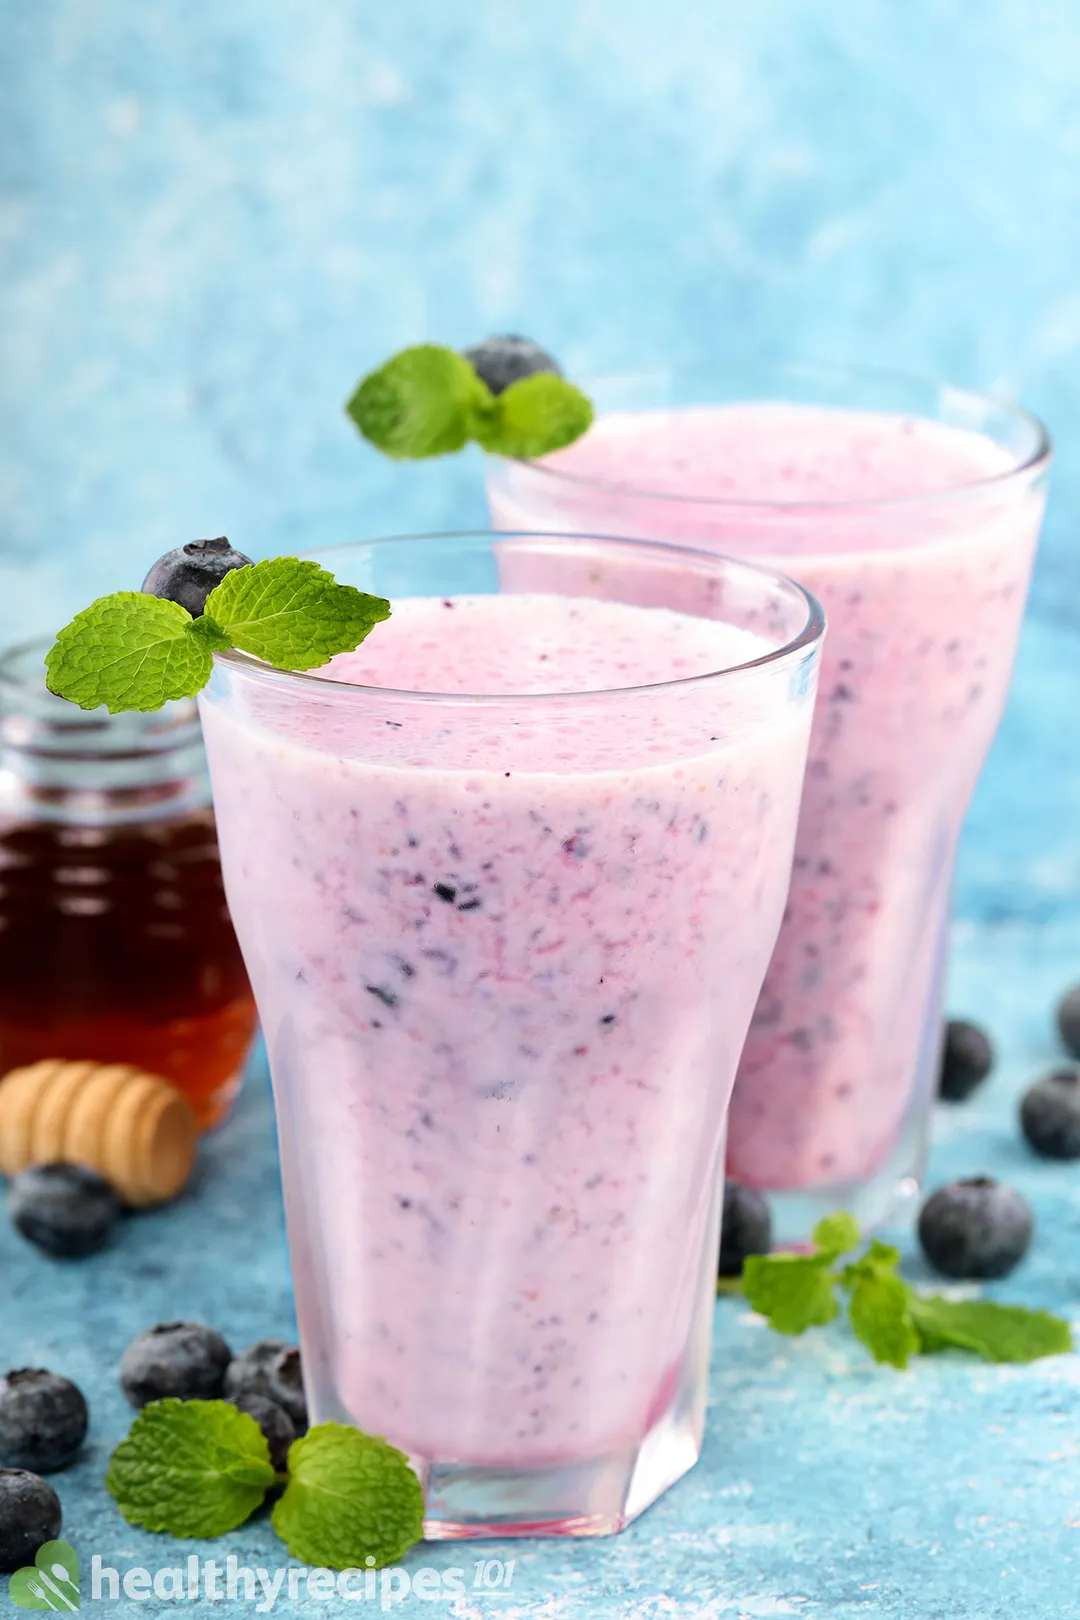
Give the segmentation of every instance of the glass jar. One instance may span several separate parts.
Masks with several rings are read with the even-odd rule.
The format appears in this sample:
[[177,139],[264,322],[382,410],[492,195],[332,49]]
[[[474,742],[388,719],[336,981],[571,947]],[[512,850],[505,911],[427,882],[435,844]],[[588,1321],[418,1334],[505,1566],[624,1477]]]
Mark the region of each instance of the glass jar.
[[239,1087],[256,1023],[254,1004],[225,901],[198,715],[194,701],[174,702],[153,713],[86,712],[47,692],[43,661],[48,641],[17,646],[0,657],[0,1072],[47,1057],[130,1062],[172,1081],[190,1099],[204,1130],[224,1120]]

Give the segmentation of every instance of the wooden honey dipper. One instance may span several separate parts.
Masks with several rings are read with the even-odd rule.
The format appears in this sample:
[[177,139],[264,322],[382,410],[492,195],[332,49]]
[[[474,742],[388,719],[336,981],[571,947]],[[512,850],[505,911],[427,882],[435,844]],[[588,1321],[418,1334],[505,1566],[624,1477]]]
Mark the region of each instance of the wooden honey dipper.
[[145,1207],[172,1199],[186,1183],[194,1164],[198,1135],[195,1113],[186,1098],[167,1081],[130,1065],[48,1059],[11,1071],[0,1080],[0,1172],[10,1177],[31,1166],[61,1161],[93,1168],[133,1207]]

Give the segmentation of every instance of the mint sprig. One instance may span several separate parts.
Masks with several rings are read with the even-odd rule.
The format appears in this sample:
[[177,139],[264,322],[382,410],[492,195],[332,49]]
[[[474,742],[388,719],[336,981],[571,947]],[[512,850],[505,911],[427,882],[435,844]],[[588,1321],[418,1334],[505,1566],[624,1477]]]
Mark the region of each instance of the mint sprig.
[[280,1477],[271,1466],[268,1443],[254,1419],[225,1401],[182,1401],[170,1398],[147,1405],[138,1415],[127,1438],[114,1450],[105,1483],[127,1522],[181,1538],[215,1538],[241,1526],[262,1503],[269,1488],[284,1479],[285,1489],[273,1510],[271,1523],[293,1556],[313,1566],[333,1568],[380,1567],[398,1560],[423,1534],[423,1489],[404,1455],[384,1439],[332,1422],[315,1427],[290,1447],[286,1474]]
[[423,1534],[423,1494],[419,1481],[402,1454],[383,1439],[341,1425],[324,1424],[308,1432],[291,1446],[288,1462],[289,1479],[284,1493],[272,1511],[272,1524],[294,1558],[311,1565],[335,1568],[360,1567],[373,1555],[377,1566],[396,1562]]
[[1073,1349],[1069,1324],[1049,1313],[984,1301],[953,1301],[941,1295],[920,1295],[898,1274],[899,1250],[874,1239],[862,1255],[835,1270],[836,1261],[859,1247],[859,1226],[850,1215],[840,1214],[825,1218],[814,1228],[812,1253],[749,1256],[743,1265],[742,1290],[750,1305],[777,1331],[793,1336],[837,1318],[842,1297],[846,1303],[852,1330],[877,1362],[905,1369],[911,1357],[957,1347],[996,1362],[1027,1362]]
[[230,571],[208,596],[202,616],[195,618],[179,604],[140,592],[121,591],[93,602],[61,630],[45,659],[48,689],[88,710],[104,705],[111,712],[157,710],[166,702],[196,695],[211,677],[213,652],[237,648],[284,670],[305,670],[323,665],[337,653],[355,649],[377,623],[390,617],[389,602],[338,582],[314,562],[285,556]]
[[128,1523],[180,1537],[217,1537],[243,1524],[263,1501],[267,1489],[277,1481],[266,1438],[253,1418],[222,1401],[186,1401],[169,1398],[148,1405],[137,1417],[127,1438],[114,1450],[106,1478],[107,1487]]
[[393,459],[419,459],[456,452],[473,440],[489,452],[513,457],[536,458],[568,445],[583,434],[593,421],[593,406],[583,393],[562,377],[544,372],[518,379],[496,396],[463,355],[440,345],[425,344],[403,349],[362,380],[344,408],[363,436]]

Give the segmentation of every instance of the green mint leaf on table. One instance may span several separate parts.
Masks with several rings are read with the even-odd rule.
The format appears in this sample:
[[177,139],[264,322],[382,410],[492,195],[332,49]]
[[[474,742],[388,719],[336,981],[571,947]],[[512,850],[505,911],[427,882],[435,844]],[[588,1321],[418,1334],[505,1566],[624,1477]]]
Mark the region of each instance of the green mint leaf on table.
[[492,409],[478,421],[475,437],[485,450],[510,457],[533,460],[572,443],[588,429],[594,419],[591,403],[578,389],[559,376],[540,371],[513,383],[494,399]]
[[147,1405],[137,1417],[128,1436],[114,1451],[106,1478],[107,1487],[127,1522],[179,1537],[215,1538],[242,1525],[262,1502],[267,1489],[277,1481],[265,1437],[254,1419],[222,1401],[182,1401],[169,1398]]
[[852,1216],[839,1212],[820,1221],[812,1234],[816,1252],[808,1254],[778,1254],[748,1257],[744,1264],[741,1289],[751,1306],[782,1334],[800,1334],[809,1327],[826,1324],[838,1315],[837,1284],[847,1292],[851,1328],[877,1362],[905,1369],[911,1357],[956,1346],[994,1362],[1026,1362],[1073,1350],[1070,1326],[1049,1313],[979,1301],[952,1301],[940,1295],[920,1296],[896,1272],[901,1257],[897,1248],[873,1239],[864,1253],[835,1272],[830,1269],[841,1256],[854,1251],[860,1240],[859,1226]]
[[513,382],[496,397],[462,354],[438,345],[425,344],[405,349],[363,379],[346,405],[346,411],[365,438],[393,459],[420,459],[459,451],[472,439],[493,453],[526,458],[540,457],[575,441],[591,424],[594,414],[588,398],[559,375],[541,371]]
[[471,440],[477,417],[494,404],[494,397],[467,360],[449,348],[426,343],[403,350],[361,381],[345,408],[362,434],[393,459],[419,459],[459,451]]
[[765,1317],[772,1328],[781,1333],[796,1336],[812,1326],[825,1325],[836,1317],[838,1310],[834,1280],[829,1270],[829,1256],[776,1254],[764,1256],[749,1256],[743,1264],[743,1291],[752,1308]]
[[376,624],[390,617],[390,602],[339,583],[313,561],[281,557],[229,572],[208,596],[204,616],[225,634],[226,643],[283,669],[304,670],[323,665],[338,653],[356,648]]
[[375,1568],[396,1562],[423,1534],[423,1496],[420,1483],[403,1453],[382,1439],[334,1422],[316,1426],[291,1446],[288,1462],[289,1476],[286,1490],[273,1509],[272,1524],[293,1557],[311,1566],[337,1568],[364,1567],[366,1558],[374,1557]]
[[1073,1347],[1071,1332],[1067,1323],[1049,1313],[978,1300],[954,1301],[939,1295],[921,1296],[912,1292],[909,1304],[912,1320],[921,1342],[922,1354],[933,1353],[949,1347],[965,1349],[993,1362],[1023,1363],[1071,1351]]
[[196,695],[211,677],[213,652],[237,648],[284,670],[304,670],[321,666],[338,653],[356,648],[375,625],[391,616],[389,602],[340,583],[314,562],[286,556],[231,570],[208,596],[204,614],[196,619],[180,604],[141,592],[124,591],[99,599],[61,630],[46,659],[48,689],[88,710],[104,704],[111,712],[159,709],[165,702]]
[[920,1352],[921,1340],[913,1321],[911,1311],[912,1290],[895,1273],[900,1257],[898,1249],[875,1240],[861,1258],[845,1267],[840,1280],[849,1291],[849,1315],[853,1331],[877,1362],[905,1369],[911,1356]]
[[192,617],[177,604],[135,591],[124,591],[96,600],[61,631],[45,659],[49,689],[88,710],[104,705],[112,712],[130,709],[154,710],[170,699],[194,696],[208,681],[212,667],[211,651],[204,639],[191,636]]
[[813,1229],[812,1240],[819,1255],[827,1255],[830,1261],[856,1249],[860,1240],[860,1228],[854,1217],[845,1212],[838,1212],[821,1219]]

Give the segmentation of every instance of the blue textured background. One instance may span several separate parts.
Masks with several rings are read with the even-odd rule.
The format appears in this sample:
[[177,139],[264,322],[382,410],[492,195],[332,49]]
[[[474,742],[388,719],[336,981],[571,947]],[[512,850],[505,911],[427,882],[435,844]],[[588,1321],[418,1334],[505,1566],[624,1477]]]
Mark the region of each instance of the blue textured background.
[[[892,364],[1016,394],[1047,417],[1060,443],[1051,513],[1011,709],[976,802],[961,863],[953,1004],[991,1017],[1005,1054],[1002,1076],[978,1107],[952,1117],[934,1172],[995,1167],[1026,1186],[1040,1214],[1040,1248],[1007,1292],[1080,1313],[1078,1173],[1035,1165],[1016,1147],[1009,1095],[1050,1051],[1048,1003],[1080,970],[1080,756],[1075,745],[1080,619],[1074,528],[1080,509],[1080,16],[1071,0],[765,0],[739,5],[707,0],[474,0],[456,7],[436,0],[0,1],[0,639],[51,629],[91,595],[136,581],[152,557],[185,537],[223,532],[255,556],[348,536],[471,522],[483,514],[475,461],[393,468],[360,444],[339,409],[358,374],[393,348],[425,336],[455,343],[507,326],[535,333],[582,375],[642,356],[808,355]],[[542,1617],[730,1615],[1058,1617],[1077,1606],[1080,1376],[1070,1362],[994,1372],[949,1359],[902,1377],[870,1368],[839,1331],[788,1347],[723,1309],[708,1461],[635,1529],[611,1544],[524,1549],[517,1597],[498,1612]],[[95,1475],[124,1421],[111,1366],[130,1331],[175,1311],[212,1315],[239,1340],[284,1324],[289,1311],[265,1098],[253,1089],[240,1121],[213,1145],[200,1198],[134,1226],[116,1252],[79,1270],[56,1270],[0,1234],[0,1364],[41,1359],[83,1379],[95,1405],[97,1450],[62,1485],[69,1531],[82,1549],[169,1562],[113,1517]],[[268,1531],[234,1538],[271,1557]],[[211,1241],[223,1268],[206,1275]]]

